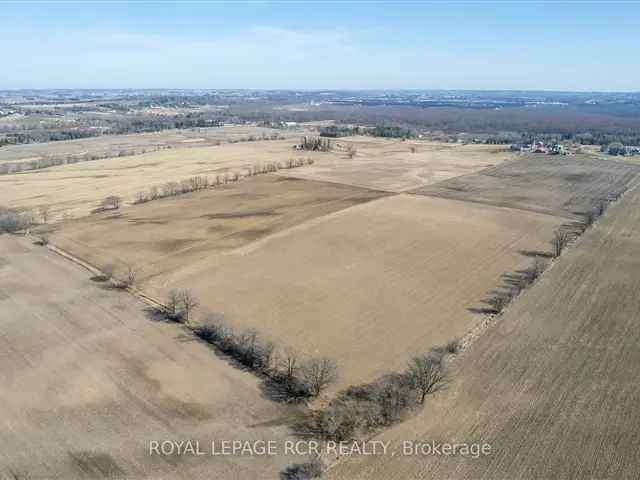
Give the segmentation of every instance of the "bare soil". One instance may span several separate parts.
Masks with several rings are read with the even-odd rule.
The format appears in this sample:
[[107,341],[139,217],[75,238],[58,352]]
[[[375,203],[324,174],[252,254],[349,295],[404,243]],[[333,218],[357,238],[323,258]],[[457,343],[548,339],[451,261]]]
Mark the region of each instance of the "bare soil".
[[516,208],[574,218],[591,208],[599,200],[624,189],[640,172],[640,166],[627,163],[598,159],[585,155],[555,156],[530,154],[485,170],[451,179],[414,190],[413,193],[428,195]]
[[503,275],[527,266],[531,260],[528,253],[545,250],[559,219],[551,216],[462,202],[417,196],[401,195],[381,199],[313,219],[220,255],[208,254],[199,261],[187,263],[143,287],[160,298],[171,288],[191,288],[202,302],[201,319],[209,312],[222,316],[235,328],[255,328],[268,338],[308,355],[326,356],[337,361],[340,367],[340,379],[335,388],[370,380],[386,372],[403,368],[410,356],[463,335],[482,318],[483,300],[492,289],[503,282]]
[[290,439],[287,424],[300,413],[293,407],[275,403],[262,396],[258,379],[253,374],[240,370],[173,324],[155,321],[145,311],[145,306],[127,293],[106,289],[103,283],[92,281],[87,271],[27,239],[0,235],[0,384],[0,479],[95,479],[99,478],[138,479],[178,478],[183,479],[254,479],[277,478],[280,470],[301,457],[273,456],[150,456],[148,447],[151,440],[199,440],[204,450],[214,440],[274,440],[283,448],[285,439]]
[[167,277],[180,268],[209,264],[212,257],[232,251],[252,242],[303,223],[308,220],[387,195],[386,193],[337,184],[302,180],[273,175],[261,175],[244,181],[190,194],[157,200],[116,211],[108,211],[80,219],[59,224],[50,236],[51,242],[99,267],[108,263],[114,265],[119,273],[124,273],[129,265],[139,270],[139,279],[146,288],[150,282],[160,287],[167,284]]
[[422,414],[383,433],[377,439],[390,441],[401,450],[401,441],[486,442],[492,446],[491,455],[474,459],[457,456],[405,456],[363,457],[346,459],[330,471],[329,479],[378,479],[435,478],[462,479],[566,478],[631,479],[640,477],[639,449],[640,383],[640,330],[638,326],[640,307],[640,208],[640,188],[631,191],[568,251],[552,267],[533,288],[520,297],[496,324],[482,336],[456,362],[452,382],[447,389],[429,399]]

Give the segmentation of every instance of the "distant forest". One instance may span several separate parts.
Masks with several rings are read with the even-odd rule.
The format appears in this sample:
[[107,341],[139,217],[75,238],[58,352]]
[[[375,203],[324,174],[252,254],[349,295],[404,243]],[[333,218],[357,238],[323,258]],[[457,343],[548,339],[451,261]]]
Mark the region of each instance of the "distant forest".
[[[505,92],[465,92],[454,95],[458,106],[433,106],[453,101],[443,92],[428,94],[440,103],[429,103],[415,92],[375,94],[371,92],[235,92],[214,94],[143,94],[125,96],[96,100],[88,92],[61,93],[57,104],[50,99],[44,100],[34,93],[21,103],[0,103],[0,120],[6,117],[7,122],[0,122],[0,147],[5,145],[65,140],[104,135],[125,134],[217,126],[227,123],[255,122],[267,126],[283,127],[284,122],[335,121],[337,126],[322,130],[321,135],[331,137],[359,134],[398,138],[410,138],[423,134],[432,138],[455,139],[461,136],[488,143],[530,142],[534,140],[572,141],[589,145],[606,145],[620,143],[626,146],[640,146],[640,94],[628,94]],[[170,113],[160,115],[151,113],[154,108],[168,108]]]
[[[492,110],[452,108],[424,108],[408,106],[377,106],[373,107],[337,107],[325,110],[281,112],[257,112],[244,115],[253,120],[288,121],[304,122],[331,119],[343,124],[383,127],[391,133],[383,136],[413,136],[405,132],[427,131],[453,135],[463,133],[490,136],[489,143],[504,143],[539,138],[555,138],[559,140],[572,140],[585,145],[604,145],[614,142],[619,142],[625,145],[640,145],[640,106],[635,115],[624,112],[607,113],[557,107],[519,108]],[[341,136],[338,128],[335,136]]]

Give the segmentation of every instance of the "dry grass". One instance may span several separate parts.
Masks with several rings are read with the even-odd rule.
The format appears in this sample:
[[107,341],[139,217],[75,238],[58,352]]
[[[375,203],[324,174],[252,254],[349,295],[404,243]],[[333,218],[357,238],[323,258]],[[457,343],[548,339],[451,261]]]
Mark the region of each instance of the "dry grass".
[[[170,181],[177,181],[196,175],[213,176],[227,172],[244,172],[251,166],[300,158],[310,158],[315,161],[314,165],[282,172],[283,175],[327,181],[389,191],[397,191],[431,183],[452,176],[475,171],[488,165],[499,163],[511,155],[493,147],[478,145],[465,146],[356,137],[347,141],[340,139],[335,141],[338,145],[333,152],[297,152],[291,147],[300,139],[296,136],[294,140],[247,142],[195,148],[178,148],[119,158],[112,158],[0,176],[0,205],[30,209],[46,204],[51,206],[54,221],[66,214],[75,217],[88,215],[106,196],[117,195],[123,198],[125,205],[134,201],[136,193]],[[350,141],[358,143],[358,155],[352,159],[347,158],[345,147]],[[418,144],[418,153],[410,153],[410,144]]]
[[260,127],[239,125],[235,126],[214,127],[179,130],[168,130],[150,133],[122,135],[113,135],[73,140],[5,146],[0,151],[0,164],[29,160],[36,160],[52,156],[65,156],[69,155],[81,157],[86,154],[105,155],[110,154],[115,157],[121,151],[130,151],[151,150],[161,147],[181,148],[197,146],[211,146],[218,142],[226,142],[230,140],[246,139],[250,136],[260,137],[275,134],[282,136],[298,138],[300,132],[289,130],[279,130]]
[[349,459],[331,471],[330,479],[390,479],[423,478],[479,479],[512,478],[639,478],[640,466],[637,460],[638,428],[640,385],[640,331],[638,327],[640,276],[640,189],[636,188],[621,200],[558,261],[533,288],[517,301],[497,324],[477,340],[460,359],[450,388],[433,399],[421,415],[382,434],[379,439],[397,445],[404,440],[432,440],[456,442],[489,442],[492,446],[492,455],[478,459],[438,456],[359,458]]
[[[441,181],[453,177],[478,171],[489,166],[496,165],[515,156],[503,146],[487,145],[469,145],[362,137],[348,137],[333,140],[336,155],[317,157],[314,166],[293,173],[300,178],[329,181],[395,192],[400,192]],[[351,145],[358,151],[353,158],[349,158],[349,149]],[[415,154],[410,150],[415,146]]]
[[127,203],[133,202],[138,191],[147,191],[152,185],[160,185],[169,181],[179,181],[195,175],[207,175],[211,177],[228,172],[244,172],[251,166],[299,158],[316,158],[323,153],[311,152],[295,152],[292,148],[293,140],[280,141],[247,142],[209,147],[165,150],[146,154],[86,162],[11,175],[0,176],[0,205],[9,205],[19,208],[34,208],[42,204],[49,204],[57,220],[65,213],[75,217],[88,215],[107,195],[118,195]]

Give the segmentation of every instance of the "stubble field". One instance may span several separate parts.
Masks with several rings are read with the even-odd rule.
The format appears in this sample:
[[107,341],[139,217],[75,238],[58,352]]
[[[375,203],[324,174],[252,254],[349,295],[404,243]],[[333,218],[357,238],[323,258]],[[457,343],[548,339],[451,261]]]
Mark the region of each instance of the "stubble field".
[[[560,220],[550,216],[455,201],[407,195],[393,196],[338,210],[380,196],[374,192],[302,180],[273,181],[255,178],[226,190],[227,202],[242,198],[240,188],[245,189],[245,201],[235,215],[232,207],[226,216],[219,213],[226,197],[207,193],[211,206],[189,218],[189,201],[175,198],[173,210],[161,204],[129,208],[120,218],[78,222],[63,227],[51,237],[54,243],[96,263],[128,258],[144,272],[141,289],[162,300],[171,288],[190,288],[202,302],[201,318],[207,312],[223,316],[234,328],[256,328],[266,337],[308,355],[324,355],[339,362],[341,376],[338,387],[369,380],[403,366],[411,355],[464,335],[478,320],[473,308],[481,309],[488,292],[500,283],[502,275],[526,266],[530,260],[526,252],[543,250]],[[298,211],[307,213],[287,221],[288,228],[276,228],[277,215],[259,214],[271,204],[259,197],[246,197],[248,191],[260,192],[260,183],[287,189],[311,192],[341,190],[352,197],[321,207],[309,203]],[[162,219],[173,214],[183,219],[185,223],[198,224],[201,231],[211,225],[215,231],[192,244],[170,245],[173,233],[179,236],[190,231],[171,228],[179,222],[162,225]],[[282,196],[294,204],[281,210],[295,211],[296,195]],[[193,201],[206,201],[206,197],[193,193]],[[148,225],[135,226],[135,220]]]
[[597,201],[619,193],[640,171],[640,166],[611,160],[603,160],[584,155],[556,156],[529,154],[512,161],[479,172],[450,179],[439,183],[414,190],[413,193],[442,197],[541,212],[571,218],[575,218],[592,208]]
[[504,146],[469,144],[465,145],[459,144],[430,142],[414,140],[407,141],[365,137],[346,137],[333,140],[338,148],[345,152],[350,145],[356,148],[356,154],[351,158],[344,153],[340,156],[330,155],[318,157],[316,163],[312,166],[293,173],[296,177],[315,180],[321,180],[395,192],[400,192],[439,182],[449,178],[472,173],[516,157]]
[[270,136],[276,134],[282,137],[297,138],[305,129],[296,130],[276,129],[244,125],[228,125],[230,126],[200,128],[180,130],[169,130],[149,133],[122,135],[109,135],[73,140],[26,144],[6,146],[0,149],[0,164],[37,160],[53,156],[71,156],[81,159],[85,154],[116,157],[121,151],[125,152],[146,150],[150,151],[159,148],[179,148],[209,146],[222,142],[246,140],[251,136],[260,139],[263,135]]
[[179,181],[193,176],[206,175],[213,179],[217,175],[237,173],[242,174],[250,167],[301,158],[317,158],[318,152],[297,152],[292,149],[295,140],[261,142],[246,142],[198,148],[166,150],[131,156],[105,159],[0,176],[0,205],[26,209],[36,209],[42,204],[50,205],[53,215],[58,219],[66,214],[75,217],[85,216],[98,207],[101,200],[110,195],[120,196],[126,204],[133,202],[138,192],[147,192],[153,186],[160,186],[170,181]]
[[386,193],[331,183],[308,181],[272,175],[261,175],[248,180],[176,197],[165,198],[129,208],[99,213],[78,220],[59,224],[50,236],[51,242],[99,267],[108,263],[114,265],[117,275],[131,265],[139,272],[139,279],[145,287],[154,284],[159,288],[170,283],[169,279],[175,271],[196,265],[209,265],[212,258],[318,217],[387,195]]
[[[429,184],[442,179],[478,170],[488,165],[499,163],[511,155],[482,145],[461,146],[416,142],[417,153],[411,153],[408,142],[355,137],[347,140],[335,139],[336,148],[330,152],[297,151],[293,149],[300,134],[287,140],[247,142],[214,146],[165,150],[124,157],[110,158],[0,176],[0,205],[35,210],[42,205],[50,205],[54,218],[85,216],[98,207],[101,200],[110,195],[120,196],[126,204],[133,202],[137,193],[170,181],[178,181],[197,175],[206,175],[212,178],[219,174],[245,173],[252,167],[298,159],[311,159],[315,163],[301,168],[282,170],[283,175],[331,182],[393,192]],[[358,144],[358,154],[352,159],[346,155],[346,146],[351,143]]]
[[491,454],[477,459],[452,456],[410,456],[351,458],[337,465],[327,477],[331,479],[382,479],[431,478],[469,479],[555,478],[638,478],[640,471],[637,456],[640,440],[638,427],[640,384],[640,337],[638,324],[640,277],[640,188],[634,188],[616,205],[527,292],[507,311],[497,324],[478,339],[457,363],[449,387],[435,396],[419,416],[393,428],[378,437],[400,447],[402,441],[487,442],[492,446]]
[[153,440],[199,440],[204,451],[212,440],[228,439],[249,440],[274,440],[280,445],[290,437],[286,424],[298,413],[294,407],[277,404],[261,395],[258,378],[235,368],[172,324],[153,321],[145,315],[145,305],[126,293],[101,288],[102,284],[90,282],[91,273],[24,238],[0,235],[0,382],[0,478],[61,480],[108,478],[146,479],[173,478],[201,480],[214,478],[237,479],[277,478],[278,472],[288,464],[302,459],[283,456],[149,456],[149,442]]

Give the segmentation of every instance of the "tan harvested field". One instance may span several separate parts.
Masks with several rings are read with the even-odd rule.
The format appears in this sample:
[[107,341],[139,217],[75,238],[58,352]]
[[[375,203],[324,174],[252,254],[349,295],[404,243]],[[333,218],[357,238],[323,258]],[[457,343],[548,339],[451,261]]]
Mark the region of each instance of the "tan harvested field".
[[150,440],[200,440],[204,452],[213,439],[275,440],[282,452],[284,441],[291,438],[285,425],[296,412],[294,408],[276,404],[261,395],[259,380],[250,373],[239,370],[200,343],[192,340],[175,325],[150,320],[144,312],[144,305],[128,294],[104,289],[89,280],[90,272],[23,238],[0,235],[0,384],[0,478],[61,480],[106,478],[121,479],[254,479],[277,478],[279,470],[302,457],[284,456],[149,456]]
[[[306,354],[327,356],[339,362],[341,375],[338,387],[369,380],[385,372],[403,367],[409,356],[464,334],[482,318],[468,309],[483,307],[481,301],[489,291],[501,283],[501,275],[525,266],[530,259],[521,252],[546,249],[548,240],[560,220],[551,216],[442,199],[400,195],[377,200],[312,219],[293,227],[228,250],[228,239],[219,239],[219,254],[213,250],[214,239],[201,254],[177,266],[169,251],[152,267],[166,273],[151,279],[141,288],[160,298],[171,288],[191,288],[202,302],[201,317],[210,312],[223,315],[236,328],[254,327],[267,337]],[[102,224],[88,222],[74,233],[85,243],[76,250],[73,231],[67,232],[64,225],[52,239],[80,256],[97,246],[91,257],[97,263],[128,255],[140,258],[158,258],[155,248],[173,234],[169,228],[155,230],[163,237],[137,234],[137,227],[126,219]],[[250,218],[222,222],[229,225],[236,221],[254,236]],[[256,198],[244,204],[247,211],[259,211],[262,199]],[[154,211],[157,217],[145,217],[148,224],[163,219],[163,208]],[[129,219],[137,219],[140,206],[128,209]],[[214,204],[210,210],[214,215],[220,211]],[[206,226],[212,220],[202,219]]]
[[571,218],[591,208],[596,201],[621,190],[640,173],[640,166],[609,160],[601,160],[586,155],[554,156],[530,154],[479,172],[450,179],[440,183],[416,189],[412,193],[497,205],[552,214]]
[[125,202],[133,202],[138,191],[147,191],[154,185],[160,186],[169,181],[178,181],[197,175],[207,175],[212,179],[217,174],[228,172],[241,172],[252,166],[301,158],[316,158],[326,154],[315,152],[297,152],[293,150],[294,140],[247,142],[189,149],[171,149],[139,155],[85,162],[14,174],[0,176],[0,205],[21,208],[35,208],[43,204],[51,205],[53,215],[59,218],[66,213],[75,217],[87,215],[98,206],[102,199],[110,195],[120,195]]
[[200,192],[155,201],[114,212],[104,212],[61,224],[51,236],[51,242],[98,266],[111,263],[121,272],[126,270],[125,265],[131,265],[140,270],[140,279],[162,287],[172,272],[184,267],[210,263],[212,257],[232,251],[252,242],[303,223],[308,220],[387,195],[388,194],[344,185],[295,179],[273,175],[262,175],[243,181]]
[[[467,145],[421,141],[406,141],[391,139],[364,137],[346,137],[333,140],[340,155],[328,155],[319,157],[317,162],[311,167],[296,171],[293,175],[302,178],[328,181],[395,192],[400,192],[435,183],[453,177],[474,172],[516,157],[503,146],[471,144]],[[350,159],[346,154],[347,145],[354,145],[357,150],[355,157]],[[416,149],[415,153],[410,152],[412,147]]]
[[70,155],[80,157],[86,154],[117,156],[120,151],[128,151],[153,150],[159,148],[179,148],[199,146],[212,146],[218,142],[237,141],[253,136],[260,138],[264,135],[270,136],[274,134],[290,138],[297,138],[306,130],[302,123],[299,130],[274,129],[247,125],[236,125],[178,130],[167,130],[158,132],[123,135],[111,135],[73,140],[5,146],[0,149],[0,164],[29,160],[35,160],[52,156],[66,156]]
[[383,433],[377,438],[398,445],[405,440],[453,442],[487,442],[493,446],[491,455],[476,459],[448,456],[406,456],[365,457],[346,459],[330,472],[329,479],[482,479],[551,478],[639,479],[640,419],[640,331],[638,327],[640,307],[640,187],[626,195],[551,268],[534,287],[517,300],[497,323],[482,336],[455,363],[452,385],[432,398],[420,415]]
[[[409,153],[409,142],[365,137],[355,137],[359,150],[355,159],[349,159],[341,146],[329,153],[296,151],[292,148],[299,138],[299,134],[289,140],[245,142],[204,147],[163,150],[144,154],[84,162],[0,176],[0,205],[18,208],[34,209],[44,204],[51,206],[54,219],[59,219],[65,214],[75,217],[88,215],[108,195],[120,195],[126,203],[133,202],[138,191],[147,191],[151,186],[184,179],[196,175],[208,175],[212,177],[223,172],[242,172],[252,166],[295,159],[313,159],[315,163],[298,168],[282,170],[281,175],[333,182],[389,191],[397,191],[430,183],[452,176],[475,171],[486,166],[499,163],[512,155],[484,145],[458,145],[415,142],[419,153]],[[349,143],[339,138],[337,143],[343,146]]]

